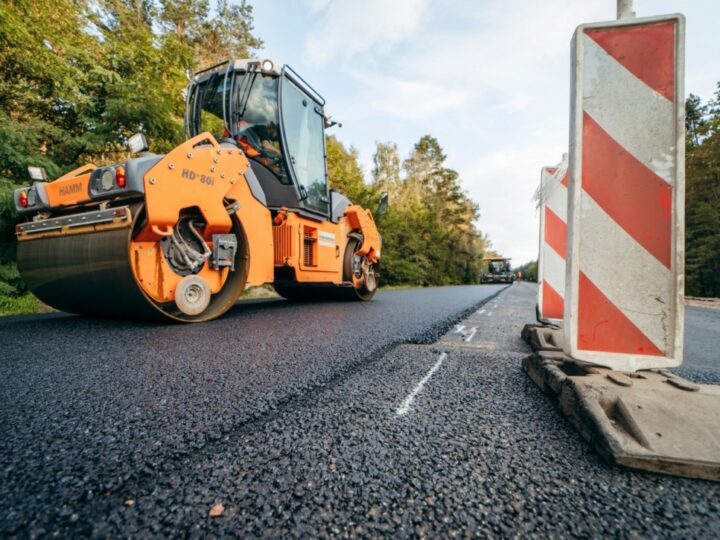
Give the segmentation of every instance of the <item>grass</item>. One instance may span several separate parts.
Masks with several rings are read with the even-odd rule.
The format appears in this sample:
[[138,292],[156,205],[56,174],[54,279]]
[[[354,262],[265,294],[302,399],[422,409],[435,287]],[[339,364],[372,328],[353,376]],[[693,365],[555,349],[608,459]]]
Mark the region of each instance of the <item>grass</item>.
[[49,313],[54,310],[40,301],[31,292],[16,296],[12,296],[0,295],[0,316],[27,314]]
[[397,284],[395,285],[381,285],[378,290],[383,291],[399,290],[415,288],[422,288],[422,285],[408,284]]
[[[0,316],[47,313],[55,311],[54,309],[46,305],[39,300],[31,293],[26,293],[19,295],[4,295],[0,294]],[[273,288],[267,285],[256,287],[250,287],[241,295],[240,301],[245,300],[263,298],[271,298],[278,297]],[[401,290],[421,287],[417,285],[387,285],[379,287],[381,291]]]

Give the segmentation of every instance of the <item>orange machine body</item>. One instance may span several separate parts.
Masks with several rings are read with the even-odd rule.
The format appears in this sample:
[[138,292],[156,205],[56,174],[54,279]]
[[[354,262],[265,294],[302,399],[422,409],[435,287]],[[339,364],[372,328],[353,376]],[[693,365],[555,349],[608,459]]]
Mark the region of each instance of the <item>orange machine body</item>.
[[92,171],[96,169],[96,165],[88,164],[73,170],[52,182],[47,183],[45,187],[49,202],[52,207],[70,206],[90,201],[88,186]]
[[[275,267],[292,268],[297,282],[343,284],[344,256],[350,233],[357,230],[364,239],[358,252],[377,262],[380,252],[380,238],[371,214],[359,206],[351,205],[338,223],[315,220],[284,209],[273,222],[268,208],[254,197],[244,177],[250,164],[240,150],[220,146],[210,134],[201,134],[173,150],[146,173],[144,180],[147,223],[131,243],[131,262],[136,278],[146,293],[159,302],[171,301],[181,277],[172,270],[158,248],[158,241],[170,233],[182,210],[189,207],[198,207],[206,224],[201,233],[210,247],[212,235],[230,232],[231,222],[223,201],[235,201],[240,204],[236,214],[244,229],[249,258],[247,283],[251,285],[273,283]],[[206,265],[198,274],[208,282],[213,293],[220,290],[228,274],[228,268],[215,270]]]
[[[18,266],[31,291],[51,306],[74,313],[129,317],[159,317],[181,322],[203,322],[221,315],[233,305],[247,285],[274,284],[279,295],[291,300],[340,299],[370,301],[379,286],[381,239],[371,213],[326,187],[325,129],[332,125],[324,111],[325,99],[288,66],[279,66],[269,60],[227,60],[196,73],[188,87],[185,129],[192,137],[163,156],[147,152],[148,145],[141,133],[127,140],[133,156],[120,164],[80,167],[51,182],[44,181],[47,175],[30,170],[34,185],[14,190],[15,208],[24,220],[15,227],[18,240]],[[218,139],[206,131],[221,126]],[[232,88],[244,88],[242,95],[236,96]]]

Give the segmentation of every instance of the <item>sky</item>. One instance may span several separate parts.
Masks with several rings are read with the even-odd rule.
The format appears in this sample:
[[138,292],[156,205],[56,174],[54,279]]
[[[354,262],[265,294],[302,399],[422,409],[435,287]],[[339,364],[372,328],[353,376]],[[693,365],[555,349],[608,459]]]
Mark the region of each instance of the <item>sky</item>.
[[[539,183],[541,166],[557,164],[567,150],[569,133],[570,40],[578,24],[616,19],[616,1],[608,0],[254,0],[255,34],[266,42],[260,55],[294,67],[327,101],[326,112],[344,125],[329,132],[359,151],[361,163],[369,180],[375,143],[395,141],[403,159],[425,133],[436,137],[447,155],[447,166],[460,172],[462,186],[480,206],[479,229],[488,234],[493,248],[518,265],[537,258],[539,218],[533,195]],[[679,12],[686,16],[686,92],[710,99],[720,80],[720,55],[717,46],[717,23],[720,19],[720,3],[716,0],[635,0],[634,10],[639,17]]]

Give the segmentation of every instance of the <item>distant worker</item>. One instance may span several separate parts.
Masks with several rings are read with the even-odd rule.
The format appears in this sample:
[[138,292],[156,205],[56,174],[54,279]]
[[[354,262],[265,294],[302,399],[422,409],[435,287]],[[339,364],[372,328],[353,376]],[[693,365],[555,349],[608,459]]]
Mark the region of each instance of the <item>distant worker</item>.
[[522,278],[522,273],[523,272],[519,271],[517,273],[517,281],[520,281]]

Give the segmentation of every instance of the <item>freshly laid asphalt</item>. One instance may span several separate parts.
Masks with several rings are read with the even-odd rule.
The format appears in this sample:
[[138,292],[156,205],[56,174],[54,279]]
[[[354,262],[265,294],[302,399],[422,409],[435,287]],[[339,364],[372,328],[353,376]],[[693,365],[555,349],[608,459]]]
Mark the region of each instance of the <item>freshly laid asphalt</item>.
[[[720,536],[720,484],[630,471],[606,465],[575,432],[550,400],[521,372],[520,361],[529,351],[518,335],[524,323],[532,320],[535,289],[526,283],[510,287],[486,286],[384,291],[367,304],[295,304],[275,300],[239,304],[227,317],[203,325],[183,326],[96,320],[56,314],[0,320],[0,537],[46,537],[365,536],[434,537],[439,536],[546,537],[586,536],[711,538]],[[720,332],[712,313],[695,313],[689,308],[686,350],[685,376],[704,382],[720,382],[720,361],[712,357]],[[224,508],[221,517],[209,517],[210,508],[221,502]],[[470,315],[473,330],[455,325]]]
[[698,307],[686,306],[685,311],[684,364],[676,371],[687,378],[699,382],[714,384],[720,384],[720,309],[713,309]]

